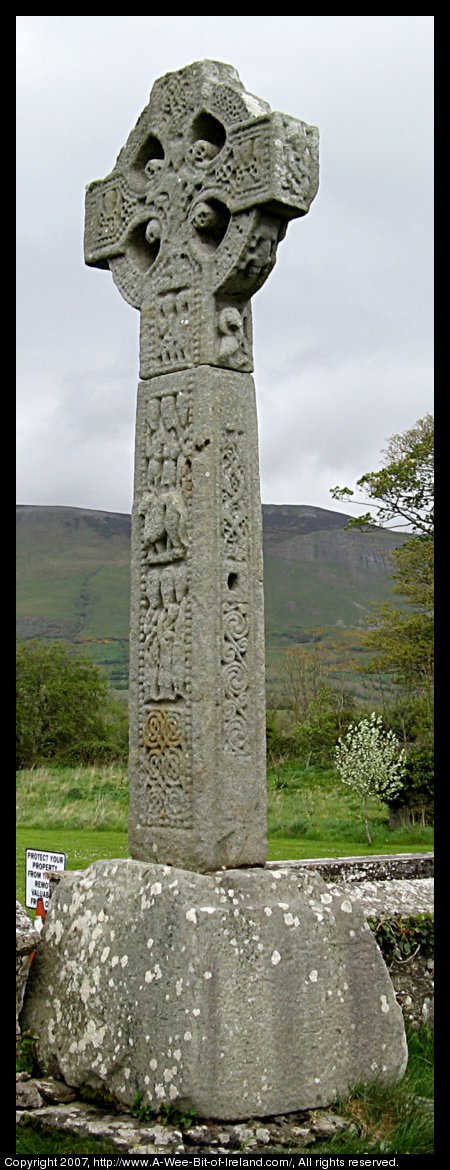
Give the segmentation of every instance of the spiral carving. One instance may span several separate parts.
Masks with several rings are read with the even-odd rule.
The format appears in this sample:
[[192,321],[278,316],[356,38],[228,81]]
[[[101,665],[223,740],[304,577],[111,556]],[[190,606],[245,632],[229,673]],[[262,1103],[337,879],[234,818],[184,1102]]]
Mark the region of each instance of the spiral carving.
[[246,608],[241,604],[223,603],[223,636],[222,659],[224,706],[224,748],[233,754],[241,754],[245,752],[248,735],[247,708],[248,694],[248,674],[245,658],[248,645],[249,623]]

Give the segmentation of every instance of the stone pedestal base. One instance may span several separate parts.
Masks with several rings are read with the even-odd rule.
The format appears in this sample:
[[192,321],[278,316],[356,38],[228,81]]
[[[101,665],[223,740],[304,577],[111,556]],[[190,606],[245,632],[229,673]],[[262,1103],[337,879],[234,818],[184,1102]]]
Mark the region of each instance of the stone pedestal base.
[[291,874],[260,868],[203,874],[135,861],[97,861],[82,877],[66,875],[55,892],[28,985],[24,1011],[25,1024],[37,1038],[37,1057],[45,1069],[74,1086],[88,1085],[109,1093],[129,1107],[137,1099],[156,1111],[171,1104],[216,1119],[242,1119],[328,1105],[357,1081],[397,1082],[406,1070],[407,1052],[403,1021],[383,959],[361,912],[342,896],[333,896],[317,873]]

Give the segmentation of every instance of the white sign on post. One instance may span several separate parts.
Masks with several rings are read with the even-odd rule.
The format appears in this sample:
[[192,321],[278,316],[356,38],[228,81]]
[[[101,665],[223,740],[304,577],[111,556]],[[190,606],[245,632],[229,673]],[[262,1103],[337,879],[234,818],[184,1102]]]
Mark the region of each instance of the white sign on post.
[[62,853],[31,849],[26,849],[26,907],[35,909],[39,897],[43,899],[45,911],[48,910],[50,894],[50,880],[43,875],[49,872],[57,872],[64,871],[66,862],[66,854]]

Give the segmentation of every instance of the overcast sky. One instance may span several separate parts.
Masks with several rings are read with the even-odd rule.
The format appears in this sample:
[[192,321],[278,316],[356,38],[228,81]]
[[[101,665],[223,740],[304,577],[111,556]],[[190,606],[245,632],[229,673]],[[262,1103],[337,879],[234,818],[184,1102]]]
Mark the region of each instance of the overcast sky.
[[158,77],[205,57],[234,65],[246,89],[269,102],[271,107],[320,127],[321,188],[307,217],[290,223],[273,272],[253,301],[255,377],[258,406],[262,500],[266,503],[297,503],[344,510],[328,493],[333,484],[352,484],[363,472],[379,468],[386,440],[432,410],[432,153],[433,17],[422,16],[18,16],[17,130],[18,410],[18,503],[67,505],[129,513],[132,502],[134,428],[138,364],[138,313],[121,298],[109,272],[86,268],[83,261],[84,190],[87,183],[109,174]]

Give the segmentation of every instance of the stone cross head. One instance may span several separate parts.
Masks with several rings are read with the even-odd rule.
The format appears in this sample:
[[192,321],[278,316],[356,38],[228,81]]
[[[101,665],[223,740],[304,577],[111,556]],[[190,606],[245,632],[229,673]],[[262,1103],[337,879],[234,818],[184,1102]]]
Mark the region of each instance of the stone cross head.
[[289,220],[306,214],[318,188],[318,130],[295,118],[271,111],[268,103],[246,92],[234,67],[206,59],[156,80],[147,105],[124,146],[110,175],[88,185],[86,196],[85,259],[88,265],[110,269],[120,292],[141,314],[140,373],[143,378],[205,364],[243,371],[253,370],[250,297],[262,286],[275,264],[278,243],[284,237]]

